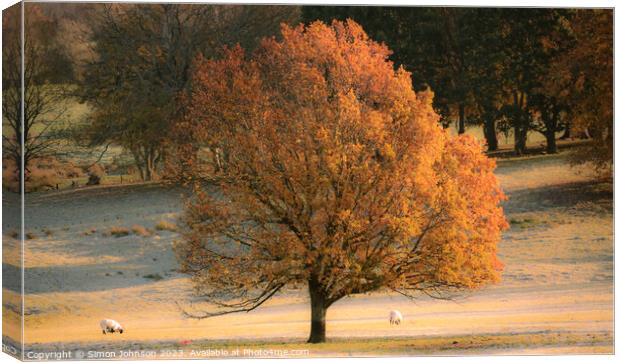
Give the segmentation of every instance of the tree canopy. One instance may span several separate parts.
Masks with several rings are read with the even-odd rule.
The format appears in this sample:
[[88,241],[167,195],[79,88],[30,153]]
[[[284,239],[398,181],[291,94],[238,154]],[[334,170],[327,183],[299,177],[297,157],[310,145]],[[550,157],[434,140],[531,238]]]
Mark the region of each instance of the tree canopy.
[[284,288],[307,286],[311,300],[312,318],[309,342],[323,342],[326,334],[325,317],[327,308],[345,296],[387,289],[412,297],[421,292],[440,298],[447,291],[481,286],[498,280],[501,265],[496,256],[496,245],[506,224],[499,202],[504,198],[493,172],[495,162],[484,156],[480,145],[469,136],[451,138],[438,124],[439,117],[432,108],[432,92],[414,92],[410,73],[401,68],[395,70],[387,47],[370,39],[359,25],[351,20],[327,25],[319,21],[308,26],[282,27],[282,40],[265,39],[250,58],[238,47],[229,49],[221,60],[199,58],[190,91],[187,95],[184,115],[179,124],[180,143],[193,145],[171,162],[186,165],[182,170],[196,176],[206,169],[200,164],[217,162],[215,157],[200,156],[200,148],[220,149],[222,165],[210,188],[196,181],[194,198],[189,200],[183,219],[185,230],[175,249],[183,271],[192,275],[198,294],[212,304],[213,309],[192,316],[205,317],[255,309]]
[[[94,59],[86,64],[79,94],[94,110],[81,135],[93,145],[109,143],[120,144],[132,154],[144,180],[150,180],[158,177],[165,154],[165,140],[176,115],[178,94],[187,87],[190,77],[192,62],[197,55],[215,56],[224,44],[240,42],[251,48],[259,36],[271,34],[281,21],[285,22],[295,18],[294,8],[278,7],[253,8],[234,6],[206,6],[194,4],[137,4],[127,5],[110,4],[100,7],[95,13],[91,27],[90,41],[93,45]],[[263,20],[268,11],[271,21]]]

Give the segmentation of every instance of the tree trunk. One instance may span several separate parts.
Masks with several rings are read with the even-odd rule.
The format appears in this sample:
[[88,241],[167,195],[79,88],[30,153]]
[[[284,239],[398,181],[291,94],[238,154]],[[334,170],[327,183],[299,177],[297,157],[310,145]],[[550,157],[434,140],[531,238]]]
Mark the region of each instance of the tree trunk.
[[157,158],[153,151],[151,149],[151,151],[147,153],[145,170],[146,168],[146,180],[144,181],[151,181],[156,179],[157,177],[157,171],[156,158]]
[[488,151],[496,151],[498,148],[498,141],[496,132],[495,127],[495,121],[491,116],[485,120],[483,128],[485,138],[487,142]]
[[514,128],[514,146],[515,154],[518,156],[525,154],[526,150],[527,134],[528,130],[523,118],[524,117],[522,114],[517,116],[518,118],[515,123]]
[[311,279],[309,282],[309,290],[311,305],[311,330],[308,343],[322,343],[326,341],[326,309],[327,311],[326,301],[318,282]]
[[141,164],[137,164],[136,166],[137,166],[140,175],[140,179],[144,181],[145,179],[145,174],[144,169]]
[[558,129],[558,121],[559,115],[556,109],[552,107],[549,109],[544,109],[541,113],[541,117],[545,126],[544,132],[542,132],[546,139],[546,152],[550,154],[557,153],[556,132]]
[[129,148],[134,158],[134,163],[138,170],[140,175],[140,179],[143,181],[147,181],[146,168],[146,162],[145,157],[141,154],[139,145],[135,147],[131,147]]
[[557,152],[557,145],[555,136],[555,132],[547,130],[545,133],[546,143],[546,152],[550,154],[558,153]]
[[459,119],[458,130],[458,134],[464,134],[465,132],[465,108],[464,104],[459,104]]
[[145,170],[144,176],[145,174],[145,176],[143,180],[146,181],[150,181],[152,180],[151,169],[147,162],[144,168]]
[[[17,184],[17,189],[13,191],[20,193],[21,193],[22,188],[22,182],[26,183],[25,182],[25,167],[23,170],[21,167],[21,157],[16,157],[14,158],[15,166],[15,170],[17,178],[18,183]],[[25,189],[25,183],[24,185],[24,191]]]
[[515,144],[514,146],[515,154],[519,156],[525,154],[526,150],[527,133],[528,132],[522,128],[524,127],[515,127]]
[[149,148],[140,148],[139,145],[137,149],[131,149],[135,162],[136,166],[140,172],[140,176],[142,181],[151,181],[157,179],[158,176],[157,171],[157,165],[160,158],[159,157],[156,150]]
[[529,125],[529,118],[528,120],[524,110],[525,100],[525,92],[514,91],[513,93],[515,114],[516,119],[515,119],[513,124],[514,130],[514,151],[517,156],[523,155],[526,151],[527,134]]
[[570,125],[570,123],[566,123],[563,135],[559,138],[562,140],[568,139],[571,138]]
[[215,147],[213,151],[213,152],[215,156],[215,168],[216,166],[215,172],[218,173],[222,171],[223,169],[222,165],[221,152],[219,148],[217,147]]

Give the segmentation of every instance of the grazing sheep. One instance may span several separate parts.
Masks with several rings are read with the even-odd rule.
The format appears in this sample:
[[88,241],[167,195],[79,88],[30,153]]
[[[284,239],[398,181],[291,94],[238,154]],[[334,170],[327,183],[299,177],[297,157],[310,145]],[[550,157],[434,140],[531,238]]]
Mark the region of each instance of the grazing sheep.
[[111,319],[104,319],[100,321],[100,326],[102,330],[103,334],[109,333],[113,333],[118,332],[122,334],[124,330],[122,326],[116,321]]
[[398,325],[402,323],[403,322],[403,318],[402,314],[398,311],[396,310],[392,310],[390,313],[389,317],[390,325]]

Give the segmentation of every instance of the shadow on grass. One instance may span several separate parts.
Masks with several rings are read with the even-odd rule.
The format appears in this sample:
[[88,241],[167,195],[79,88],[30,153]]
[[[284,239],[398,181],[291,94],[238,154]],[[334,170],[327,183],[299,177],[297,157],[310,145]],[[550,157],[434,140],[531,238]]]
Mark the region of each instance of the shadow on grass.
[[572,209],[576,212],[592,213],[599,214],[611,214],[613,211],[613,184],[606,182],[588,181],[543,187],[534,189],[528,189],[515,191],[508,193],[509,200],[502,205],[507,213],[529,212],[557,210],[560,211],[567,211],[567,209]]

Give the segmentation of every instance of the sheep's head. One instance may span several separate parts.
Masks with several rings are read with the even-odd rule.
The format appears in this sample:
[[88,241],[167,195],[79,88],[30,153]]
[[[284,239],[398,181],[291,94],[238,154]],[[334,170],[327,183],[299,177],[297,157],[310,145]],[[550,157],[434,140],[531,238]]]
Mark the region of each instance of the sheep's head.
[[123,329],[121,327],[119,330],[120,335],[121,334],[123,333]]

